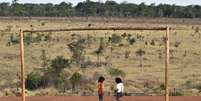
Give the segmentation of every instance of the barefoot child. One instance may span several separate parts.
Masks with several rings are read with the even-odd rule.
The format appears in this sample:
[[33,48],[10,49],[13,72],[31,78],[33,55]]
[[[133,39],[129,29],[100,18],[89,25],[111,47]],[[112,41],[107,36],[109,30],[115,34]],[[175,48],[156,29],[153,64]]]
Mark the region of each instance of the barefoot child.
[[103,81],[104,83],[105,78],[101,76],[100,78],[99,76],[98,82],[98,86],[97,84],[98,91],[99,101],[103,101],[104,90],[104,86]]
[[115,90],[116,94],[115,93],[116,97],[116,100],[119,101],[120,101],[120,99],[123,95],[124,90],[124,86],[122,81],[121,78],[116,78],[115,81],[117,85],[116,86],[116,92]]

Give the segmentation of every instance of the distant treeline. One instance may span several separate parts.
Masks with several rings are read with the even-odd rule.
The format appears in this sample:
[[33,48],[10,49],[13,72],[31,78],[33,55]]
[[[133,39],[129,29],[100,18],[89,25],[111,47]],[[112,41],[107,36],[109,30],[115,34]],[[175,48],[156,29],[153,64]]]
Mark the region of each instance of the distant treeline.
[[72,3],[61,2],[60,4],[54,4],[50,3],[44,4],[35,4],[29,3],[21,4],[17,2],[19,0],[13,0],[12,4],[3,2],[4,3],[0,3],[0,16],[13,16],[34,17],[71,17],[75,16],[80,17],[86,17],[90,16],[97,17],[156,17],[177,18],[201,18],[201,5],[197,5],[181,6],[175,5],[161,4],[157,5],[153,4],[147,5],[144,3],[138,4],[128,3],[124,2],[120,4],[114,1],[107,1],[103,3],[90,1],[91,0],[87,0],[83,2],[79,2],[77,5],[73,6]]

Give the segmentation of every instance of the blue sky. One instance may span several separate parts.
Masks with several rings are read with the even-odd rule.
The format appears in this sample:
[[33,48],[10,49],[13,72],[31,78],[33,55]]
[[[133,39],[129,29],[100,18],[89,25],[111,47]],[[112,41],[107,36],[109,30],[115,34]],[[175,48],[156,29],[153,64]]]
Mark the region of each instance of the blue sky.
[[[195,5],[201,5],[201,0],[112,0],[120,3],[124,1],[135,3],[138,4],[142,2],[145,2],[147,4],[154,3],[158,4],[163,3],[170,4],[185,5],[190,5],[195,4],[193,5],[197,4]],[[78,3],[76,2],[85,1],[83,0],[19,0],[20,3],[52,3],[56,4],[62,2],[62,1],[69,2],[73,3],[74,5]],[[0,0],[0,2],[10,2],[13,0]],[[99,1],[97,0],[90,0],[93,1]],[[107,1],[105,0],[100,0],[103,1]]]

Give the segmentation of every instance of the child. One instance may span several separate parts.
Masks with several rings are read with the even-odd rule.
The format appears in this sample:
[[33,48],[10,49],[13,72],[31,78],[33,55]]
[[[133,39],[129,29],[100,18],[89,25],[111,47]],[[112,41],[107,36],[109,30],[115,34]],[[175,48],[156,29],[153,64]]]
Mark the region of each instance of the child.
[[124,86],[122,81],[121,78],[115,78],[115,81],[117,85],[116,86],[116,91],[115,89],[116,96],[116,100],[119,101],[120,101],[120,99],[123,95],[124,90]]
[[103,101],[104,90],[104,86],[103,81],[104,83],[105,78],[101,76],[100,78],[99,76],[98,83],[98,87],[97,85],[98,91],[99,101]]

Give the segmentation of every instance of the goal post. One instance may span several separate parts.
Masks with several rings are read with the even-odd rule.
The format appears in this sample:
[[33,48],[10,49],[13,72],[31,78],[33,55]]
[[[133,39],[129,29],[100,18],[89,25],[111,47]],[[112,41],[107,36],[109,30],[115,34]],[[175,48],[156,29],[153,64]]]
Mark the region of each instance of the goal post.
[[120,30],[151,30],[162,31],[166,31],[165,54],[165,79],[164,77],[165,81],[165,101],[169,101],[169,69],[170,60],[169,56],[170,46],[170,30],[171,28],[167,26],[168,27],[148,27],[150,28],[142,27],[113,27],[97,28],[76,28],[60,29],[53,29],[37,30],[22,30],[21,28],[19,32],[20,36],[20,57],[21,73],[21,101],[26,101],[25,86],[25,63],[24,46],[24,35],[28,32],[36,33],[37,32],[53,32],[70,31],[86,31],[95,30],[99,31],[104,30],[115,30],[113,31]]

